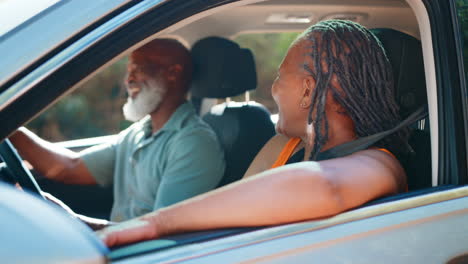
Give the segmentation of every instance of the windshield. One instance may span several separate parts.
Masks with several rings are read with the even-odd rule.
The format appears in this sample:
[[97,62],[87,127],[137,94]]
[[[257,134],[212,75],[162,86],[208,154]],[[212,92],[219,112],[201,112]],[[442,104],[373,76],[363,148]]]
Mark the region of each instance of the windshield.
[[33,1],[27,0],[0,0],[0,37],[4,35],[12,30],[53,5],[61,0],[37,0]]

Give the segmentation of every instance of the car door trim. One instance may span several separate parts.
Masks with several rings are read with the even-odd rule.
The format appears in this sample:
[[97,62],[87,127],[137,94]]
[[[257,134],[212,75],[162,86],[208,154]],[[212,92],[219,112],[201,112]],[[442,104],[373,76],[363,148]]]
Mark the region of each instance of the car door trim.
[[[162,251],[157,253],[153,252],[148,252],[139,256],[129,256],[128,263],[173,263],[205,256],[251,245],[302,234],[318,230],[366,219],[426,206],[450,201],[468,197],[468,186],[464,186],[441,192],[433,193],[412,198],[362,208],[343,213],[333,217],[322,220],[315,220],[279,226],[272,227],[220,239],[192,245],[186,245]],[[114,262],[122,264],[126,263],[126,257]],[[462,206],[464,211],[468,210],[468,206],[462,202]],[[453,209],[447,208],[449,211]]]

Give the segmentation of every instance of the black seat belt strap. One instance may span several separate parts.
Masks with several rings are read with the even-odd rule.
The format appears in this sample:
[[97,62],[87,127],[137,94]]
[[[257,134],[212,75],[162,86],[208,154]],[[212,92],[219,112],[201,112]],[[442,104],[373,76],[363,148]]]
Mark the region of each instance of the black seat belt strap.
[[391,134],[396,132],[401,129],[425,118],[429,115],[426,104],[414,112],[394,128],[375,134],[369,136],[363,137],[353,141],[342,144],[332,148],[320,153],[317,158],[317,161],[324,160],[346,156],[358,151],[360,151],[368,148],[385,137]]

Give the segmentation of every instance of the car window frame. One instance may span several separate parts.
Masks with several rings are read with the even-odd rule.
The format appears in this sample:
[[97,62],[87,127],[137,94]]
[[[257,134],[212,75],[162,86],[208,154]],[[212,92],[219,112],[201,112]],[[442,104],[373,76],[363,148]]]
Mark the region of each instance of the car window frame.
[[[64,66],[60,69],[53,69],[38,83],[34,83],[30,80],[29,84],[34,86],[36,92],[21,90],[21,94],[34,94],[37,98],[41,98],[38,86],[49,93],[52,97],[58,97],[68,90],[83,78],[100,67],[95,65],[103,65],[114,57],[136,45],[141,44],[141,41],[174,24],[198,12],[229,3],[240,2],[239,0],[209,1],[190,1],[190,3],[180,2],[176,0],[165,1],[161,7],[168,6],[172,8],[160,13],[164,15],[157,16],[158,12],[154,11],[157,6],[151,6],[150,2],[159,4],[160,1],[145,0],[140,2],[129,9],[138,8],[145,5],[149,6],[123,25],[110,25],[122,18],[116,17],[86,35],[82,40],[87,36],[92,35],[104,30],[107,34],[94,42],[81,47],[82,52],[69,61],[65,62],[61,61]],[[0,112],[0,117],[7,121],[8,128],[0,132],[0,139],[5,137],[18,126],[30,120],[32,115],[37,115],[38,111],[43,109],[55,100],[42,99],[34,101],[30,100],[28,95],[24,96],[13,102],[9,101],[1,105],[1,98],[4,93],[0,95],[0,109],[5,110]],[[429,106],[431,123],[432,144],[433,178],[440,178],[438,163],[446,160],[437,153],[440,153],[439,148],[446,146],[442,143],[436,142],[439,138],[438,133],[443,130],[443,126],[438,126],[441,116],[440,111],[436,114],[438,106],[435,110],[432,101]],[[139,27],[129,34],[134,38],[124,46],[118,45],[131,37],[121,34],[128,27],[135,26],[136,20],[142,17]],[[30,109],[26,109],[17,113],[14,119],[11,118],[12,108],[21,102],[23,105],[40,106],[34,110]],[[7,93],[11,93],[12,87],[17,86],[25,86],[27,82],[28,77],[35,81],[39,78],[31,73],[9,87]],[[56,77],[65,71],[75,72],[74,76],[66,80],[62,80]],[[63,51],[47,61],[49,63],[63,59],[58,55],[63,55]],[[441,74],[437,74],[437,85],[439,93],[443,85],[439,85],[439,81]],[[434,77],[426,71],[426,79]],[[439,179],[433,179],[433,185],[436,185],[436,181],[443,182]],[[409,4],[413,3],[418,3],[418,1],[407,0]],[[90,54],[95,54],[87,59],[81,59]],[[82,60],[81,64],[77,66],[76,60]],[[431,1],[425,0],[424,4],[427,6]],[[157,23],[165,19],[165,23],[159,24]],[[435,38],[429,37],[437,45]],[[425,56],[425,65],[427,66],[426,61],[429,57]],[[8,103],[13,103],[12,107],[7,106]],[[428,10],[438,10],[437,8],[427,9]],[[443,166],[442,168],[450,168],[450,166]],[[438,97],[436,104],[441,101]],[[113,32],[108,28],[109,26],[114,30]],[[248,3],[253,1],[243,0]],[[435,16],[430,16],[433,21]],[[147,15],[152,13],[153,17]],[[113,38],[113,42],[108,40]],[[429,54],[433,51],[430,49]],[[97,50],[101,47],[101,51]],[[430,62],[428,66],[432,66]]]
[[[422,0],[427,12],[431,27],[435,76],[437,91],[437,97],[438,143],[437,148],[432,148],[433,154],[438,154],[437,165],[437,185],[450,184],[461,184],[466,183],[467,165],[467,151],[465,141],[465,128],[463,122],[456,122],[463,119],[463,90],[460,85],[459,66],[456,42],[454,39],[453,8],[451,5],[453,0],[445,1]],[[431,138],[433,135],[431,129]]]
[[[197,13],[211,8],[229,3],[238,2],[233,0],[196,2],[186,3],[179,3],[180,0],[173,0],[167,1],[160,7],[170,6],[173,10],[163,11],[164,16],[157,16],[155,12],[156,6],[151,6],[134,16],[132,20],[125,21],[127,24],[111,25],[113,32],[107,27],[121,18],[117,17],[105,24],[90,33],[97,34],[103,27],[106,34],[99,39],[80,48],[83,54],[78,54],[69,61],[63,63],[64,67],[52,72],[38,83],[29,83],[35,87],[29,91],[20,90],[26,95],[13,102],[11,106],[3,104],[0,108],[5,110],[0,112],[0,117],[7,121],[8,128],[0,132],[0,139],[5,137],[14,129],[20,125],[31,119],[30,116],[36,113],[38,109],[42,110],[55,100],[37,99],[40,96],[39,87],[46,91],[54,97],[62,95],[78,82],[116,56],[135,45],[141,44],[141,41],[174,24]],[[448,133],[444,129],[444,125],[438,126],[440,121],[448,122],[453,121],[454,110],[444,115],[436,108],[431,110],[434,106],[434,102],[429,103],[431,123],[433,166],[433,186],[437,183],[444,183],[442,175],[449,175],[451,171],[450,168],[458,168],[458,165],[452,166],[453,164],[445,165],[438,168],[438,163],[445,164],[446,157],[438,154],[444,151],[439,151],[440,148],[446,148],[453,151],[455,144],[451,137],[446,137],[441,133]],[[428,71],[426,68],[426,80],[434,78],[430,73],[434,64],[437,64],[436,74],[437,90],[439,95],[444,92],[445,83],[441,80],[444,75],[444,70],[440,67],[438,63],[431,63],[432,56],[427,56],[427,54],[432,55],[432,51],[431,46],[425,48],[423,44],[423,50],[426,49],[424,56],[425,65],[430,67]],[[140,19],[139,25],[145,25],[132,32],[134,38],[124,46],[117,44],[122,42],[121,38],[125,39],[131,37],[127,36],[123,36],[122,32],[128,27],[136,24],[137,19]],[[431,28],[432,36],[426,37],[426,41],[432,38],[432,44],[435,48],[438,45],[445,45],[441,39],[434,36],[439,32],[444,32],[445,28],[440,29],[436,27]],[[19,104],[35,106],[40,106],[34,110],[30,108],[15,114],[14,119],[11,118],[13,111],[8,110],[16,107],[13,106]],[[427,7],[427,12],[440,12],[440,8],[434,5],[435,1],[425,0],[422,3]],[[66,81],[56,77],[65,71],[77,73]],[[440,52],[440,49],[434,49],[434,58],[444,61],[444,56],[435,53]],[[146,0],[141,2],[133,7],[138,8],[151,2],[155,3],[155,1]],[[25,83],[28,76],[17,82],[13,86],[26,86]],[[430,15],[431,24],[438,24],[434,15]],[[417,0],[408,0],[409,5],[419,3]],[[445,103],[438,95],[436,104]],[[168,18],[171,21],[161,24],[157,22]],[[438,142],[439,138],[449,139],[449,142]],[[32,100],[28,94],[34,94],[37,100]],[[58,55],[53,58],[49,62],[55,59],[61,61]],[[450,155],[457,154],[461,151],[452,152]],[[112,38],[112,49],[109,49],[110,43]],[[80,59],[82,63],[75,63]],[[31,79],[36,80],[34,74]],[[461,175],[457,171],[454,175]],[[177,16],[171,19],[172,14]],[[461,158],[457,158],[457,165],[458,163]],[[249,3],[254,1],[241,1]],[[430,80],[427,84],[434,83]],[[461,170],[466,172],[466,167]],[[99,58],[100,64],[95,58]],[[150,20],[147,24],[145,19]],[[154,15],[150,18],[148,14]],[[94,57],[88,55],[93,53]],[[88,56],[89,60],[83,58]],[[442,27],[446,27],[444,22]],[[79,72],[73,69],[79,69]],[[461,152],[462,157],[465,154]],[[105,52],[101,51],[105,48]]]
[[[468,67],[467,63],[466,58],[468,58],[468,54],[464,54],[464,48],[467,47],[468,49],[468,39],[463,39],[462,33],[464,34],[462,30],[468,30],[468,17],[463,26],[458,12],[460,7],[455,0],[451,0],[450,3],[451,7],[452,21],[454,29],[453,33],[454,35],[457,55],[459,80],[461,92],[463,96],[461,96],[463,111],[463,119],[465,135],[464,138],[468,138],[468,97],[467,99],[468,92],[468,88],[467,75]],[[465,174],[465,178],[461,179],[461,184],[468,184],[468,175]],[[463,0],[466,9],[468,7],[468,0]],[[468,139],[465,142],[465,148],[468,152]]]

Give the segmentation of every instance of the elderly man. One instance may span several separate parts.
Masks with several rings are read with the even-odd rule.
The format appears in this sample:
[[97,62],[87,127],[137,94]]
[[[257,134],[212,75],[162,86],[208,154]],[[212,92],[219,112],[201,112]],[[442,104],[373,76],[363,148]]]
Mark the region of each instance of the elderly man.
[[[225,166],[223,152],[213,131],[197,115],[191,104],[186,101],[186,94],[190,85],[192,67],[190,53],[181,43],[171,39],[156,39],[133,52],[129,59],[126,85],[129,97],[123,109],[126,119],[137,122],[119,134],[117,138],[110,142],[90,148],[78,153],[63,149],[43,140],[24,128],[20,129],[10,138],[21,154],[35,169],[47,178],[71,184],[99,184],[104,186],[114,184],[114,203],[111,214],[111,220],[119,222],[142,215],[215,188],[223,174]],[[79,217],[93,227],[107,225],[107,221]]]

